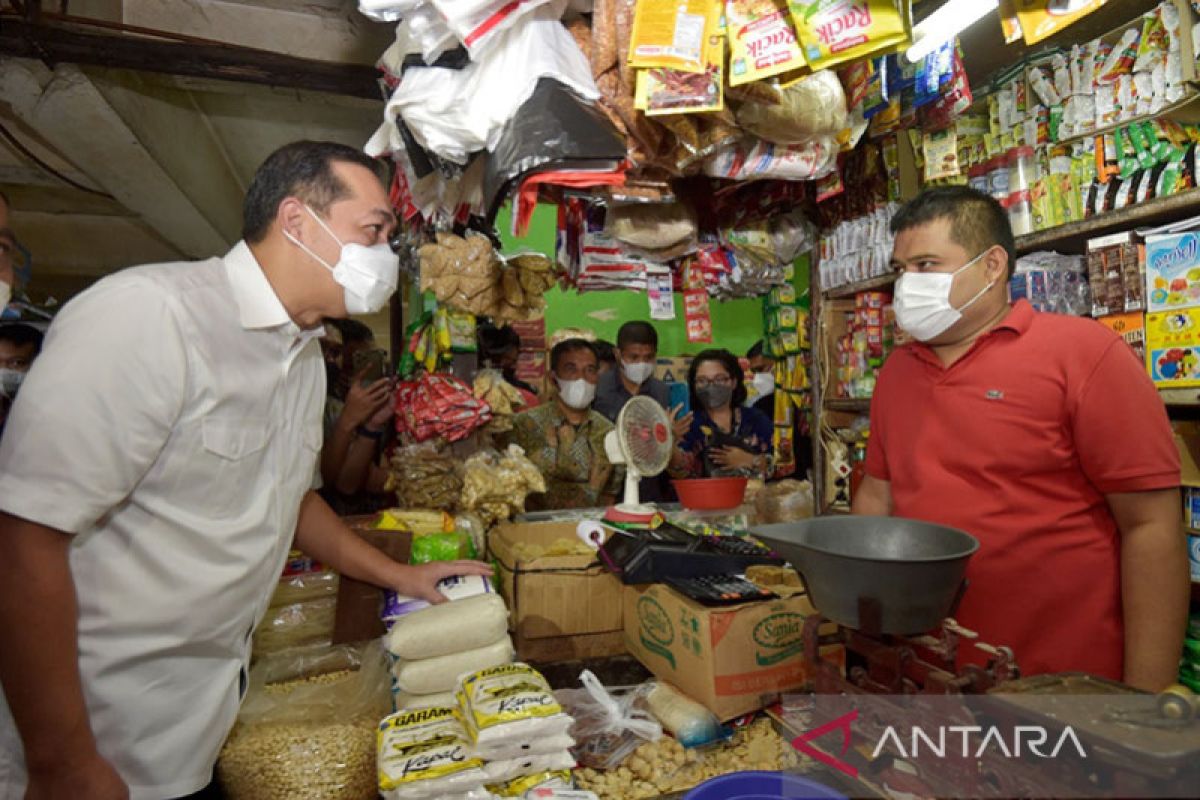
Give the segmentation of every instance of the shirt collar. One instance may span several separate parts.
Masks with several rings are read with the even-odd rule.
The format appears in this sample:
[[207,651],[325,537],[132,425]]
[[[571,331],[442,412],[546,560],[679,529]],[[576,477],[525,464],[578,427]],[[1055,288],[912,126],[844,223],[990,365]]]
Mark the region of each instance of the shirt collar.
[[[1019,299],[1011,305],[1009,312],[997,325],[978,338],[969,352],[976,350],[983,341],[993,338],[996,334],[1002,331],[1010,332],[1020,336],[1029,330],[1036,312],[1025,299]],[[940,368],[944,368],[940,360],[929,345],[922,342],[913,342],[908,345],[918,357]]]
[[[266,277],[261,267],[245,242],[240,240],[224,258],[224,264],[239,311],[239,318],[243,328],[250,330],[271,328],[290,325],[294,328],[293,335],[302,338],[309,338],[315,331],[303,331],[294,324]],[[320,329],[316,329],[315,335],[320,335]]]

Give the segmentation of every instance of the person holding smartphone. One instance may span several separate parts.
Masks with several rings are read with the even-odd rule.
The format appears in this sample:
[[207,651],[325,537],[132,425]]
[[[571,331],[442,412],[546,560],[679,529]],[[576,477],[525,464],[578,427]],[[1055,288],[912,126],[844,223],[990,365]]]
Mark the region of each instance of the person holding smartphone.
[[736,357],[726,349],[711,349],[701,353],[692,361],[688,376],[692,414],[691,428],[677,444],[668,470],[674,478],[728,477],[750,477],[764,480],[770,475],[772,463],[772,421],[756,409],[744,406],[747,394],[742,370]]

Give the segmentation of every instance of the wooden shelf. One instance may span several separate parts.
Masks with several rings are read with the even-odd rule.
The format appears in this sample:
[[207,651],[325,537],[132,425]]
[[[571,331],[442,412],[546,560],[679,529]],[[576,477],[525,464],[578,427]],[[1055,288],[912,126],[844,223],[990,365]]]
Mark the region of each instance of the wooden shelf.
[[851,297],[860,292],[890,286],[895,280],[897,276],[893,273],[833,288],[823,294],[827,299],[837,299]]
[[1193,387],[1191,388],[1175,388],[1159,389],[1159,395],[1163,402],[1168,406],[1195,406],[1200,407],[1200,387]]
[[832,411],[840,411],[856,413],[869,413],[871,402],[870,398],[847,399],[829,398],[824,401],[825,409]]
[[1024,254],[1038,250],[1056,250],[1083,254],[1087,239],[1118,231],[1161,224],[1200,213],[1200,189],[1191,189],[1175,195],[1154,199],[1122,209],[1026,235],[1017,237],[1015,242],[1018,254]]

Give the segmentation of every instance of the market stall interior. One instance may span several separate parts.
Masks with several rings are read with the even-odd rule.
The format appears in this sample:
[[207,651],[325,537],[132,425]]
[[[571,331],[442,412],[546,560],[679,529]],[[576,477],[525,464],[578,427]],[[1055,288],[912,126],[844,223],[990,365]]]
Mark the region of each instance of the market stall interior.
[[[123,267],[221,256],[243,237],[242,201],[265,158],[296,139],[342,143],[378,161],[396,231],[343,247],[329,274],[349,289],[357,264],[398,255],[400,284],[383,310],[325,322],[323,497],[365,542],[405,565],[484,560],[494,575],[452,575],[438,584],[442,604],[359,581],[294,548],[248,642],[240,711],[216,758],[210,797],[348,800],[814,797],[1189,797],[1200,784],[1200,128],[1200,0],[318,0],[0,1],[0,285],[12,299],[0,308],[0,473],[19,471],[33,394],[20,392],[62,308]],[[921,759],[905,732],[931,722],[970,727],[970,758]],[[1083,757],[1039,764],[992,742],[1031,725],[1059,744],[1073,736]],[[245,420],[226,454],[233,461],[279,426],[317,430],[308,420]],[[16,511],[0,498],[0,553]]]

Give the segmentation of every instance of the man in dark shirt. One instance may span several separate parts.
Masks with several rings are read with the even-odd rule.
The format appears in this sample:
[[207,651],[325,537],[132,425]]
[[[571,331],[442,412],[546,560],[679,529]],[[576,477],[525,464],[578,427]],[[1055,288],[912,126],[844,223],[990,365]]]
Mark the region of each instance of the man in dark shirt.
[[[656,330],[650,323],[643,321],[631,321],[622,325],[617,336],[617,366],[601,375],[598,381],[594,409],[615,423],[621,410],[632,397],[639,395],[651,397],[674,419],[669,403],[669,389],[666,383],[653,376],[656,367],[658,339]],[[643,478],[639,490],[642,499],[651,502],[664,501],[672,495],[665,474]]]

